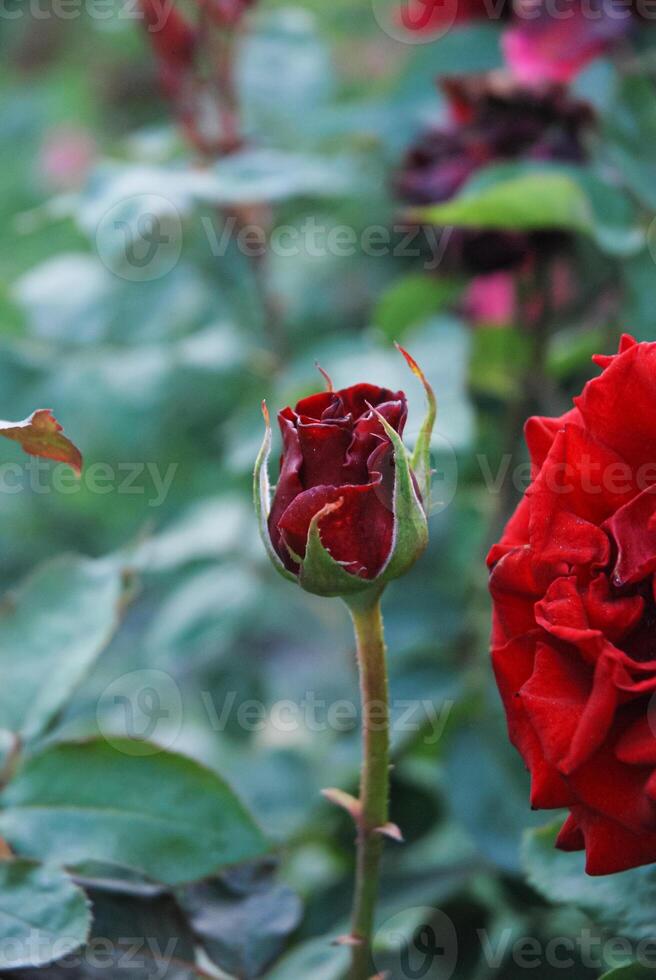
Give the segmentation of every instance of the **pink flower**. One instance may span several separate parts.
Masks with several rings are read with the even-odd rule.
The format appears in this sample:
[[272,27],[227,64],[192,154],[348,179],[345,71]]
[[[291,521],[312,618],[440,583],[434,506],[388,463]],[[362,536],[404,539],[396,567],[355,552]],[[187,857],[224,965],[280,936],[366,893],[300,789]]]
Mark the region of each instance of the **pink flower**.
[[519,6],[515,23],[504,32],[502,46],[506,61],[519,83],[534,85],[546,82],[557,83],[569,83],[589,62],[603,53],[632,28],[633,18],[631,11],[624,8],[615,10],[604,2],[597,9],[577,7],[566,8],[559,14],[548,12],[531,0],[525,0],[524,6]]
[[44,180],[52,190],[59,191],[73,190],[83,185],[96,157],[97,149],[94,139],[89,132],[84,129],[70,126],[61,126],[52,130],[47,134],[40,151],[38,167]]
[[510,273],[502,271],[486,275],[482,275],[473,279],[469,287],[465,300],[465,307],[468,318],[475,326],[489,326],[502,327],[513,323],[516,312],[516,288],[514,276]]

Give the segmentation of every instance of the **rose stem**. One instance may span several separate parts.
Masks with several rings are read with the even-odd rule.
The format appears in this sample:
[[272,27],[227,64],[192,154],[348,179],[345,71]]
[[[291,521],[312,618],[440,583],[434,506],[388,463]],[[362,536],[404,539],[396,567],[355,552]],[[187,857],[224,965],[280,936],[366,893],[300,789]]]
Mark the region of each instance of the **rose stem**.
[[362,706],[363,752],[357,844],[357,864],[352,926],[352,938],[360,942],[352,946],[352,965],[351,980],[369,980],[372,973],[371,949],[375,910],[379,888],[379,877],[384,838],[380,830],[388,823],[389,791],[389,699],[384,630],[380,602],[381,592],[372,595],[349,597],[348,604],[355,630],[360,678]]

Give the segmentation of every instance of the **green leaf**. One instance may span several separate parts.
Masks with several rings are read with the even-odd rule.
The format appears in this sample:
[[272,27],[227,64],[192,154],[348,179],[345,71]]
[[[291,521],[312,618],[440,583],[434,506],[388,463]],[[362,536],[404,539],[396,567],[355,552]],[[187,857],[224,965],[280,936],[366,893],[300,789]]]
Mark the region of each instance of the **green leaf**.
[[79,475],[82,468],[82,456],[77,448],[63,433],[62,427],[49,409],[39,409],[21,422],[11,422],[0,420],[0,435],[10,440],[18,442],[26,453],[32,455],[66,463]]
[[590,204],[578,183],[568,174],[545,171],[524,173],[499,180],[490,186],[466,186],[456,198],[446,203],[416,209],[413,213],[418,220],[440,225],[507,230],[540,230],[555,229],[589,233],[592,226],[592,213]]
[[415,209],[412,213],[417,220],[439,225],[514,231],[559,230],[589,235],[603,251],[622,257],[633,255],[644,246],[644,232],[637,224],[635,208],[629,198],[622,190],[603,181],[585,167],[524,163],[490,165],[471,178],[455,198],[443,204]]
[[454,733],[448,744],[445,764],[446,784],[449,788],[449,805],[459,824],[468,831],[480,852],[490,861],[506,871],[517,872],[520,864],[519,848],[523,829],[532,822],[539,820],[539,815],[531,813],[528,801],[528,784],[521,766],[517,761],[506,737],[502,720],[496,716],[478,717],[475,726],[465,727]]
[[653,980],[656,973],[656,967],[637,963],[633,963],[611,970],[600,977],[600,980]]
[[473,390],[505,399],[519,392],[519,378],[522,371],[527,366],[530,350],[530,340],[517,329],[510,327],[480,327],[473,331],[472,341],[473,347],[470,365],[470,383]]
[[299,980],[299,978],[312,978],[312,980],[342,980],[348,967],[349,959],[349,952],[343,947],[338,947],[331,945],[334,940],[334,935],[308,941],[298,946],[281,960],[276,965],[267,975],[267,980]]
[[111,745],[99,739],[53,746],[27,760],[0,797],[0,804],[6,808],[0,816],[0,833],[17,853],[74,867],[93,860],[134,869],[148,877],[171,885],[190,882],[217,872],[221,868],[263,855],[268,847],[262,833],[230,788],[219,776],[187,757],[163,751],[149,756],[132,757],[133,745],[126,739],[113,739]]
[[87,941],[91,924],[91,914],[85,894],[59,869],[41,866],[25,860],[5,860],[0,863],[0,968],[36,967],[44,965],[73,952]]
[[[196,980],[202,975],[194,968],[196,942],[191,930],[173,896],[152,886],[140,890],[122,891],[113,884],[95,882],[86,886],[93,913],[93,922],[89,944],[51,966],[43,976],[49,980]],[[21,970],[11,975],[13,980],[36,980],[43,974]]]
[[459,282],[413,273],[394,281],[381,296],[373,315],[373,323],[390,341],[399,340],[413,327],[421,324],[457,298],[462,287]]
[[71,696],[111,638],[117,622],[122,590],[120,569],[110,561],[95,561],[75,556],[63,556],[42,566],[24,585],[16,595],[7,597],[0,613],[0,671],[4,679],[0,692],[0,727],[17,733],[26,740],[43,734],[66,705]]
[[555,849],[555,842],[562,820],[545,827],[530,831],[525,838],[522,850],[523,864],[531,884],[551,902],[573,904],[589,914],[597,921],[622,936],[636,939],[651,938],[653,934],[653,908],[656,903],[656,867],[653,865],[603,877],[592,877],[585,874],[583,853],[567,853]]
[[245,980],[254,980],[265,972],[266,968],[282,951],[288,937],[298,926],[302,913],[302,904],[295,892],[285,886],[278,884],[268,874],[262,878],[249,868],[229,873],[214,881],[192,886],[181,895],[179,900],[193,928],[211,959],[225,972]]

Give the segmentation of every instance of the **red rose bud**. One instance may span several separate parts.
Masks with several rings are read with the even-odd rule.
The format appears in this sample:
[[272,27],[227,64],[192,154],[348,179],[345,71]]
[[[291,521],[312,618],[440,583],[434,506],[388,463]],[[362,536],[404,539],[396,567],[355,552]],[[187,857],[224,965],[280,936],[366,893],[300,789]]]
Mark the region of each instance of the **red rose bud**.
[[177,98],[185,86],[188,78],[193,70],[197,46],[197,33],[194,27],[172,4],[171,0],[140,0],[146,30],[158,62],[162,86],[168,98]]
[[401,439],[407,416],[406,395],[366,383],[337,391],[331,389],[311,396],[278,414],[283,446],[279,481],[271,504],[267,467],[271,444],[271,431],[265,407],[266,435],[255,469],[255,502],[264,543],[276,568],[288,579],[297,580],[307,591],[326,596],[343,596],[382,586],[405,573],[423,551],[428,539],[427,514],[430,491],[430,441],[435,418],[435,399],[431,388],[411,356],[403,352],[410,366],[424,384],[429,408],[411,459]]
[[507,715],[510,737],[531,772],[531,802],[537,808],[570,810],[556,844],[561,850],[586,850],[588,873],[599,876],[656,861],[656,494],[656,343],[640,343],[624,336],[616,356],[595,358],[604,373],[587,384],[571,410],[559,418],[530,418],[525,435],[533,464],[533,481],[489,559],[494,610],[492,653],[494,670]]
[[230,29],[238,26],[248,10],[255,4],[255,0],[202,0],[204,6],[213,21],[217,26]]

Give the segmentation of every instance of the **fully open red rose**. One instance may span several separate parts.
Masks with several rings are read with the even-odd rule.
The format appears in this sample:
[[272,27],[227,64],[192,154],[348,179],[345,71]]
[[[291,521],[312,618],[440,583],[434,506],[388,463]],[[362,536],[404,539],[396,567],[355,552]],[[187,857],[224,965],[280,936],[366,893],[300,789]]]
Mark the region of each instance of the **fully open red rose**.
[[625,336],[617,356],[596,358],[604,373],[587,385],[572,410],[560,418],[533,418],[527,423],[526,436],[534,468],[532,483],[500,542],[490,551],[491,587],[494,603],[493,662],[513,741],[531,771],[533,807],[570,809],[557,843],[562,850],[586,850],[588,874],[605,874],[656,861],[656,435],[656,343],[638,343]]
[[322,516],[320,528],[324,548],[352,575],[371,580],[381,571],[391,552],[394,528],[393,498],[394,464],[392,445],[373,408],[401,435],[408,415],[405,394],[367,384],[360,384],[346,389],[315,394],[299,402],[295,409],[285,408],[278,416],[283,439],[283,451],[280,476],[268,521],[272,544],[286,567],[295,573],[298,567],[288,549],[303,559],[311,521],[327,505],[342,503]]

